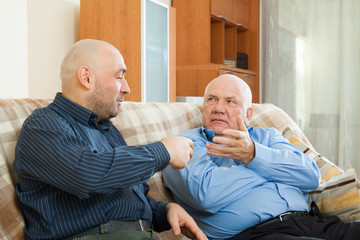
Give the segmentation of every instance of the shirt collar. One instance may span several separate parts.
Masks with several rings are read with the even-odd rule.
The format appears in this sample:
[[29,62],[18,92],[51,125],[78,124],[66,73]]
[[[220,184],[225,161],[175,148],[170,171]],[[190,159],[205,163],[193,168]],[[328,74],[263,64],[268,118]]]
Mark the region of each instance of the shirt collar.
[[98,115],[89,110],[82,106],[72,101],[64,96],[59,92],[60,93],[57,93],[55,98],[53,102],[56,106],[60,108],[64,111],[71,115],[76,121],[84,125],[89,124],[89,123],[93,125],[95,123],[96,125],[96,121],[98,117]]
[[213,130],[211,129],[206,129],[203,125],[201,128],[201,132],[203,136],[207,141],[211,141],[211,143],[214,136],[215,138],[215,134]]
[[[203,125],[201,128],[201,133],[203,136],[207,141],[211,141],[211,143],[214,136],[215,138],[215,134],[213,130],[211,129],[206,129]],[[247,128],[250,135],[251,135],[251,133],[253,129],[254,128],[250,126],[246,126],[246,128]]]

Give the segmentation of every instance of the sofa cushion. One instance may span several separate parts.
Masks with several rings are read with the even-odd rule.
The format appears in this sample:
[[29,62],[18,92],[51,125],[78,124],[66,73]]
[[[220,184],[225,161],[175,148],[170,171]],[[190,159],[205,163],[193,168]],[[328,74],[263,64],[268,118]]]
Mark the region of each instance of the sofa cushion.
[[265,104],[253,104],[254,113],[249,125],[255,127],[262,127],[267,128],[272,127],[276,128],[279,132],[283,132],[286,127],[290,127],[294,131],[295,135],[301,139],[305,143],[310,146],[311,146],[310,142],[296,123],[292,120],[290,116],[278,107],[272,104],[267,103]]
[[9,100],[0,100],[0,239],[25,239],[24,225],[24,221],[15,193],[15,185],[17,182],[16,176],[13,170],[12,165],[14,158],[15,146],[20,129],[24,121],[35,108],[43,107],[49,104],[50,100],[18,99],[13,99]]
[[141,145],[160,140],[164,137],[169,136],[174,136],[184,131],[201,126],[202,121],[201,112],[201,105],[192,103],[149,103],[127,102],[121,105],[121,110],[118,116],[111,120],[120,131],[124,137],[128,145]]
[[286,128],[283,133],[284,137],[288,139],[290,143],[296,146],[308,156],[314,159],[320,170],[322,179],[318,188],[310,193],[308,200],[310,204],[313,200],[317,205],[323,218],[328,218],[332,216],[337,216],[344,221],[360,221],[360,198],[358,186],[358,181],[354,169],[351,169],[344,171],[327,159],[318,153],[311,147],[310,147],[297,137],[291,128]]

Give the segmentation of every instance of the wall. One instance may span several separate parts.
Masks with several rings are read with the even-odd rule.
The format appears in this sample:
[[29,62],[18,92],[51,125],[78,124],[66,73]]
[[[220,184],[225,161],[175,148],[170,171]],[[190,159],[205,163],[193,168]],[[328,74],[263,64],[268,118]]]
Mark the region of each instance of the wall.
[[60,65],[65,52],[71,47],[73,43],[79,40],[79,22],[80,0],[29,0],[27,8],[28,12],[28,56],[29,98],[53,98],[58,91],[61,91],[60,74]]
[[[71,46],[75,42],[79,40],[80,0],[0,0],[0,28],[2,32],[0,40],[0,70],[1,74],[0,83],[0,98],[53,98],[57,91],[61,91],[60,74],[60,67],[61,61],[65,53]],[[171,6],[171,0],[157,0],[166,4]]]
[[63,56],[73,43],[79,39],[79,20],[80,0],[0,0],[0,28],[2,31],[2,38],[0,38],[0,70],[1,74],[0,83],[0,98],[53,98],[56,92],[61,90],[59,75],[60,73],[60,64]]
[[27,57],[27,15],[26,0],[16,0],[18,1],[8,0],[4,1],[0,0],[0,27],[1,31],[0,46],[0,71],[1,75],[0,82],[0,98],[13,98],[26,97],[28,94],[28,78],[27,74],[28,70]]

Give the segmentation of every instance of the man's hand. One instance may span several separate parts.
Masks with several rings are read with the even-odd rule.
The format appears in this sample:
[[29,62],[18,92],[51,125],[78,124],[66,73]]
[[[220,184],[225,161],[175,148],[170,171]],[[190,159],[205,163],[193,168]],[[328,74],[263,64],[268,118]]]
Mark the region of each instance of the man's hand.
[[191,239],[202,240],[206,240],[208,239],[205,235],[200,229],[197,225],[193,218],[179,205],[175,203],[169,203],[166,208],[167,212],[167,217],[168,221],[171,226],[174,235],[177,236],[181,233],[182,233],[187,237]]
[[[207,153],[214,156],[230,158],[241,162],[245,164],[250,163],[253,159],[255,155],[255,147],[250,137],[246,127],[240,116],[237,119],[238,130],[228,129],[223,130],[223,136],[219,137],[219,136],[214,137],[213,140],[214,143],[207,143],[206,146],[209,149]],[[213,144],[218,143],[220,144]]]
[[173,136],[171,137],[166,137],[161,140],[161,141],[165,146],[170,155],[170,161],[169,165],[170,165],[175,169],[181,169],[185,167],[191,158],[193,154],[193,141],[187,138],[179,136]]

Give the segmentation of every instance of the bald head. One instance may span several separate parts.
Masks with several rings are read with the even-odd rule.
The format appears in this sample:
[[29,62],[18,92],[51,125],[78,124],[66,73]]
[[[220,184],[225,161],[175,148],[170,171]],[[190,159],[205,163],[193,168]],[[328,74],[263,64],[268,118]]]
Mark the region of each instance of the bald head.
[[207,86],[205,90],[204,96],[206,96],[207,95],[209,90],[212,89],[218,89],[229,93],[232,91],[236,90],[238,91],[233,93],[237,95],[236,97],[241,97],[243,102],[243,103],[247,108],[251,106],[252,100],[252,95],[251,90],[247,83],[240,78],[234,75],[230,74],[223,74],[216,78],[211,81]]
[[71,47],[65,56],[62,62],[61,67],[61,71],[60,76],[62,83],[63,93],[66,93],[68,89],[72,85],[73,81],[77,79],[77,73],[78,69],[82,66],[88,66],[96,70],[100,55],[105,49],[109,51],[117,51],[115,47],[108,43],[103,41],[91,39],[85,39],[77,42]]
[[211,81],[206,88],[204,96],[203,113],[203,123],[205,128],[213,130],[216,135],[221,135],[225,129],[231,129],[238,130],[241,122],[247,125],[252,117],[253,111],[251,106],[252,96],[249,86],[241,79],[232,74],[224,74]]
[[119,108],[126,94],[130,93],[130,89],[125,78],[125,74],[127,70],[124,60],[120,52],[113,46],[107,42],[90,39],[87,39],[76,42],[65,56],[61,65],[62,94],[69,99],[78,104],[90,110],[98,115],[98,121],[104,120],[116,116],[119,112]]

